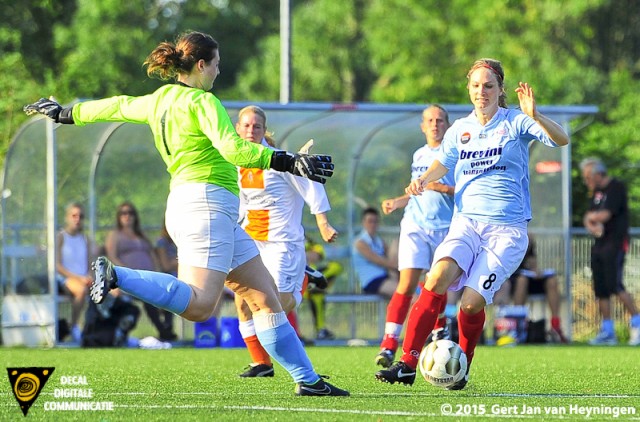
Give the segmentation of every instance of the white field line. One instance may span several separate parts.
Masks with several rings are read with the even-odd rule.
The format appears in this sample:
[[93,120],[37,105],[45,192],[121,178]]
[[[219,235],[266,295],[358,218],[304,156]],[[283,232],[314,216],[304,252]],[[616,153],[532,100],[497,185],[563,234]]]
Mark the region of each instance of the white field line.
[[[413,396],[430,397],[441,399],[466,397],[464,398],[555,398],[598,399],[613,399],[640,398],[640,395],[616,394],[591,394],[569,393],[490,393],[478,394],[450,395],[444,396],[440,393],[417,392],[413,391],[409,392],[388,392],[386,391],[382,393],[386,396],[405,396],[409,395]],[[212,396],[223,395],[227,396],[229,392],[131,392],[106,392],[100,391],[94,388],[94,395],[107,396]],[[269,393],[261,392],[238,392],[237,395],[248,395],[263,396]],[[364,393],[360,394],[352,391],[351,395],[365,398],[368,396],[377,396],[379,393]],[[52,396],[55,394],[49,391],[40,393],[40,396]],[[287,395],[289,392],[284,392],[272,393],[272,395]],[[12,392],[4,393],[0,392],[0,396],[5,395],[12,396]]]

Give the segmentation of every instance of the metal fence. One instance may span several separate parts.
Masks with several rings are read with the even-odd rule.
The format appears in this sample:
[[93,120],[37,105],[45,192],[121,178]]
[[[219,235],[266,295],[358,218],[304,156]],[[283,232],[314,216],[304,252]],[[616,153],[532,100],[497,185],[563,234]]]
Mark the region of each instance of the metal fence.
[[[564,246],[560,236],[540,234],[536,235],[538,259],[540,268],[552,268],[558,271],[560,289],[563,300],[563,319],[570,315],[572,323],[571,330],[573,340],[583,341],[595,335],[599,327],[599,318],[597,302],[593,293],[590,264],[590,251],[593,239],[582,230],[574,230],[571,237],[571,273],[570,286],[567,286],[567,280],[564,272],[565,264],[565,259],[563,255]],[[637,305],[640,297],[640,231],[633,229],[629,249],[625,263],[623,281],[627,290],[634,296]],[[616,330],[620,339],[625,340],[628,336],[628,328],[629,316],[619,300],[612,298],[612,315],[616,325]],[[566,311],[570,306],[570,314]]]

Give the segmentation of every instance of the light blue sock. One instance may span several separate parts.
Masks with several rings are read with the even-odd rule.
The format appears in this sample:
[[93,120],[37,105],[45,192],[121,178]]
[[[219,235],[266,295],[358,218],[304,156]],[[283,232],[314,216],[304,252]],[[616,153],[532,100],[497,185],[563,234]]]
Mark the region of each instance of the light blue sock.
[[272,358],[287,370],[296,383],[303,382],[307,384],[312,384],[318,381],[320,378],[316,373],[295,331],[288,321],[284,312],[272,314],[264,314],[254,315],[254,322],[257,337],[264,348]]
[[640,328],[640,313],[631,316],[630,325],[634,328]]
[[602,331],[607,333],[610,334],[614,334],[614,325],[613,320],[609,319],[603,319],[602,322]]
[[192,289],[189,285],[179,280],[175,277],[169,274],[142,270],[135,270],[123,267],[114,267],[117,278],[117,286],[127,293],[147,303],[174,313],[178,315],[182,314],[187,308],[191,298]]

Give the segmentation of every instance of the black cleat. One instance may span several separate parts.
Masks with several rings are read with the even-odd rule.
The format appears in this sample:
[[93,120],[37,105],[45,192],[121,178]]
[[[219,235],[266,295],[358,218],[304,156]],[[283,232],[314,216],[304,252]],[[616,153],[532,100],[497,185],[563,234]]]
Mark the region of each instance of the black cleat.
[[262,364],[258,364],[252,363],[245,369],[247,370],[238,376],[243,377],[274,377],[274,369],[272,365]]
[[389,368],[393,363],[393,361],[395,357],[395,352],[389,349],[382,349],[376,356],[375,360],[375,364],[381,366],[385,368]]
[[295,394],[301,396],[350,396],[350,392],[338,388],[325,381],[321,377],[318,381],[313,384],[299,383],[296,385]]
[[437,328],[433,330],[432,331],[429,335],[427,339],[425,344],[428,344],[433,341],[442,340],[451,340],[451,337],[448,325],[444,325],[446,326],[442,328]]
[[99,256],[92,264],[92,268],[95,273],[95,277],[90,287],[89,292],[92,301],[97,304],[103,303],[108,295],[109,290],[117,288],[117,278],[111,262],[105,256]]
[[325,328],[319,330],[316,337],[317,340],[331,340],[335,339],[335,337],[334,333],[329,330]]
[[457,382],[448,387],[445,388],[448,390],[460,390],[464,389],[467,384],[469,380],[469,377],[470,365],[468,365],[467,370],[463,378]]
[[416,370],[409,367],[406,363],[400,361],[393,364],[390,368],[381,370],[376,373],[375,376],[379,381],[393,384],[397,382],[402,383],[408,385],[413,385],[416,377]]

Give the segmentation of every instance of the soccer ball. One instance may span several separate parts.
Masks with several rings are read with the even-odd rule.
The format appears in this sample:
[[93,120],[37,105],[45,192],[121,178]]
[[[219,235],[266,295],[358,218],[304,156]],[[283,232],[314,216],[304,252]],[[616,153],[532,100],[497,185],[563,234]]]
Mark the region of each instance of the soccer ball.
[[418,366],[420,372],[425,379],[434,386],[446,388],[461,380],[465,375],[467,368],[467,357],[458,344],[450,340],[437,340],[424,347],[419,357]]

